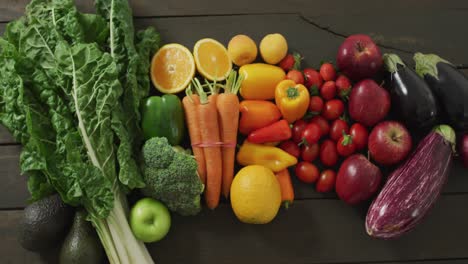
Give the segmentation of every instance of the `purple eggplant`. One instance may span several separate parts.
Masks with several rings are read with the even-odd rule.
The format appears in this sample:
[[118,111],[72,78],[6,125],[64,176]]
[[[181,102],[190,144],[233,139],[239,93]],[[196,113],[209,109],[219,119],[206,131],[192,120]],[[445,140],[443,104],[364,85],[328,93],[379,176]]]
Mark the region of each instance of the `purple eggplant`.
[[417,53],[413,56],[416,63],[416,72],[422,77],[423,77],[433,92],[440,104],[445,120],[457,131],[463,133],[468,133],[468,109],[467,105],[468,99],[468,77],[449,62],[434,54],[427,54]]
[[462,160],[464,167],[468,168],[468,134],[464,134],[460,144],[460,150],[459,150]]
[[437,124],[439,111],[437,101],[430,88],[426,82],[411,68],[406,66],[397,54],[384,54],[383,57],[385,67],[387,71],[386,77],[387,81],[387,86],[391,95],[392,101],[392,108],[404,123],[408,127],[422,131],[427,132]]
[[386,239],[396,238],[406,233],[414,228],[428,213],[438,199],[448,177],[451,166],[455,145],[455,131],[449,126],[445,125],[441,125],[436,127],[419,143],[417,147],[407,160],[388,177],[388,180],[379,194],[370,207],[366,219],[366,231],[372,237]]

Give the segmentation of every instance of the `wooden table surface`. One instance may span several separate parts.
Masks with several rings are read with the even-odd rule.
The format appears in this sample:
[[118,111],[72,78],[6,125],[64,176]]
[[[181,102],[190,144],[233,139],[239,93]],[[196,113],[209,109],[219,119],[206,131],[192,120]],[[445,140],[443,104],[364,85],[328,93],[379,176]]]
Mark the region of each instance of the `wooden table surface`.
[[[313,187],[295,182],[297,200],[289,210],[282,209],[276,219],[268,225],[259,226],[242,224],[235,217],[229,205],[225,203],[214,211],[205,210],[197,217],[185,217],[173,216],[173,225],[168,237],[159,243],[148,245],[150,251],[157,263],[323,263],[406,263],[457,264],[468,263],[468,171],[457,161],[453,166],[449,180],[439,201],[424,222],[409,234],[397,240],[385,241],[371,239],[365,234],[364,221],[367,205],[352,207],[346,205],[333,194],[317,194]],[[171,1],[132,0],[136,28],[155,26],[161,34],[164,43],[177,42],[191,48],[198,39],[212,37],[226,44],[231,37],[240,33],[247,34],[258,42],[267,33],[279,32],[287,38],[291,49],[302,52],[307,66],[317,67],[322,60],[334,60],[339,45],[349,34],[364,33],[373,37],[384,52],[396,52],[412,66],[412,54],[417,51],[436,53],[457,65],[468,75],[468,32],[466,28],[468,20],[468,2],[464,0],[455,1],[431,0],[422,1],[416,0],[375,1],[323,0],[314,1],[302,0],[241,0],[233,1],[205,0],[193,1],[187,0]],[[16,225],[28,198],[25,176],[19,175],[18,158],[20,148],[5,129],[0,127],[0,263],[47,263],[45,259],[21,248],[16,239]],[[4,30],[6,23],[22,15],[28,0],[0,0],[0,33]],[[92,1],[76,0],[80,10],[93,11]]]

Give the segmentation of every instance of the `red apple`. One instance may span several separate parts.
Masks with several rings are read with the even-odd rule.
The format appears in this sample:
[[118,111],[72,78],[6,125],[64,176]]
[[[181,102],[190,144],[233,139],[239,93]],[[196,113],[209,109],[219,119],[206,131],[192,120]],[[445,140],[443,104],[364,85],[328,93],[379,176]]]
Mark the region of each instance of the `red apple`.
[[382,174],[379,168],[373,164],[365,157],[361,154],[353,154],[344,161],[339,169],[336,180],[336,192],[340,199],[351,205],[357,204],[370,198],[379,188],[382,178]]
[[381,53],[379,49],[369,36],[361,34],[355,34],[357,35],[352,35],[345,39],[339,48],[337,56],[337,66],[345,75],[356,81],[366,78],[372,78],[382,67],[383,62]]
[[385,121],[374,127],[369,136],[368,148],[371,156],[375,161],[383,165],[393,165],[398,163],[407,157],[412,147],[412,139],[409,132],[403,124],[395,121]]
[[351,90],[349,98],[349,102],[348,106],[350,117],[354,120],[368,127],[372,126],[383,120],[388,113],[391,105],[389,92],[380,86],[374,81],[370,79],[365,79],[356,84]]

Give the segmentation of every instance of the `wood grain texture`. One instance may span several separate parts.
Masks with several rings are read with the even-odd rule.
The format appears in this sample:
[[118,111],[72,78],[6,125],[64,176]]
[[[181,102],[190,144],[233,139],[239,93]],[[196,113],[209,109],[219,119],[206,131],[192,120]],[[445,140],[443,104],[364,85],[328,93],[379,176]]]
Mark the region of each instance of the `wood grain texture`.
[[[342,40],[349,35],[359,33],[369,34],[378,43],[390,49],[382,48],[382,52],[407,51],[402,54],[403,59],[411,65],[412,61],[412,54],[416,51],[431,53],[436,53],[458,65],[468,65],[468,54],[457,52],[465,47],[468,42],[468,35],[459,33],[458,25],[463,25],[468,14],[468,2],[461,0],[452,1],[432,0],[424,2],[424,8],[421,8],[420,2],[416,0],[407,1],[403,0],[394,1],[389,5],[382,2],[369,0],[353,1],[340,0],[332,1],[321,0],[317,1],[295,0],[272,1],[266,0],[253,1],[244,0],[231,2],[210,0],[196,1],[158,1],[157,4],[150,1],[135,0],[130,1],[135,17],[155,17],[219,15],[225,16],[253,14],[294,14],[303,19],[315,27]],[[4,7],[0,12],[0,21],[9,21],[20,16],[24,11],[24,6],[30,1],[26,0],[13,1],[10,5],[8,0],[0,0],[0,7]],[[88,12],[93,12],[92,0],[75,1],[79,9]],[[238,23],[234,22],[232,26],[236,27]],[[226,28],[223,32],[231,32]],[[310,33],[302,36],[309,37]]]
[[[403,260],[427,264],[421,260],[436,259],[448,259],[435,263],[440,264],[444,263],[459,264],[468,259],[466,248],[468,241],[468,231],[465,227],[468,220],[468,211],[464,210],[468,201],[468,194],[441,198],[425,220],[417,228],[400,239],[388,241],[371,239],[365,232],[364,227],[365,208],[351,208],[340,201],[332,200],[299,201],[288,210],[282,209],[276,219],[267,225],[248,225],[239,222],[228,205],[223,205],[214,211],[204,210],[200,215],[193,217],[181,217],[174,214],[171,229],[167,237],[160,242],[148,245],[150,252],[157,263],[185,263],[198,264],[221,263],[225,264],[244,263],[306,264],[317,263],[365,263],[388,262]],[[1,211],[0,216],[0,252],[7,256],[9,263],[40,263],[35,255],[26,252],[19,247],[14,229],[22,211]],[[450,224],[446,224],[449,218]],[[448,261],[455,258],[453,262]]]
[[[426,220],[412,232],[398,240],[389,241],[373,240],[366,235],[363,227],[365,210],[358,210],[345,205],[339,201],[308,201],[298,202],[289,211],[282,210],[276,219],[268,225],[259,226],[242,224],[235,217],[229,208],[221,208],[213,212],[204,212],[199,216],[191,218],[174,217],[173,226],[167,238],[161,242],[150,246],[151,253],[161,263],[215,263],[221,260],[224,264],[235,263],[339,263],[406,260],[416,260],[448,258],[468,258],[468,253],[465,246],[468,241],[468,232],[465,227],[468,215],[464,209],[468,200],[468,195],[453,197],[443,197],[437,204]],[[173,252],[185,252],[177,255]],[[450,225],[446,224],[449,218]]]
[[[380,14],[390,16],[390,15],[397,16],[400,11],[410,10],[423,12],[428,11],[439,10],[443,12],[447,10],[463,10],[467,5],[466,1],[462,0],[442,1],[444,0],[428,0],[424,1],[424,8],[422,8],[419,0],[394,0],[391,5],[379,1],[363,0],[350,1],[344,0],[336,0],[332,1],[324,0],[317,0],[313,1],[305,0],[284,0],[280,1],[262,0],[252,1],[248,0],[228,1],[211,0],[185,1],[157,0],[157,2],[145,0],[129,0],[135,16],[189,16],[212,15],[251,14],[282,13],[306,13],[310,11],[323,15],[338,14],[342,15],[380,12]],[[31,0],[0,0],[0,21],[9,21],[23,15],[25,7]],[[86,12],[93,12],[93,0],[74,0],[79,10]]]
[[2,183],[0,186],[0,209],[11,208],[21,208],[25,206],[28,198],[30,198],[26,183],[27,179],[26,176],[20,175],[19,166],[19,153],[22,147],[18,146],[0,146],[0,178]]

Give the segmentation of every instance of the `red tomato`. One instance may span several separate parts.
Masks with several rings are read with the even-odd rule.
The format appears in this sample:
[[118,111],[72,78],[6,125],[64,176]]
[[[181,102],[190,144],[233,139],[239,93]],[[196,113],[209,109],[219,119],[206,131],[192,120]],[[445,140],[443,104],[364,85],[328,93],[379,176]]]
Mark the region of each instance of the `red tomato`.
[[323,82],[323,80],[318,71],[315,70],[310,68],[307,68],[303,70],[303,73],[305,77],[305,83],[306,87],[311,88],[309,87],[315,86],[318,88],[322,86]]
[[319,171],[317,167],[311,163],[307,162],[300,162],[296,165],[295,170],[295,174],[299,179],[300,180],[305,183],[313,183],[318,179],[319,175]]
[[292,128],[292,138],[293,142],[297,144],[301,142],[302,140],[302,134],[304,130],[307,126],[309,124],[303,120],[297,120],[294,124]]
[[335,80],[336,76],[336,72],[334,66],[330,63],[325,63],[321,65],[320,70],[320,74],[325,81],[330,81]]
[[287,79],[293,80],[296,84],[304,84],[304,77],[302,73],[302,72],[292,69],[294,70],[291,70],[287,73],[286,78]]
[[366,148],[367,147],[368,139],[369,134],[367,128],[360,124],[360,123],[356,123],[351,126],[349,132],[356,147],[356,150],[361,150]]
[[319,113],[322,111],[324,103],[322,98],[319,96],[313,96],[310,98],[309,111],[317,113]]
[[338,154],[344,157],[346,157],[352,154],[356,151],[356,147],[354,142],[353,141],[351,136],[349,135],[344,135],[338,140],[337,145],[337,150]]
[[350,81],[347,77],[343,75],[339,75],[335,82],[337,88],[337,92],[340,97],[343,98],[347,98],[351,90],[352,86]]
[[285,57],[279,62],[278,66],[280,67],[286,72],[290,70],[294,67],[295,61],[295,56],[294,58],[293,54],[287,54],[286,57]]
[[307,125],[302,134],[302,140],[306,142],[308,144],[312,144],[316,143],[320,140],[321,134],[321,129],[318,125],[314,123],[311,123]]
[[324,117],[320,116],[316,116],[311,119],[310,123],[314,123],[318,125],[321,129],[322,135],[326,135],[329,133],[330,127],[328,122]]
[[343,134],[348,134],[349,130],[349,126],[348,125],[344,120],[338,119],[332,123],[330,130],[330,138],[335,141],[335,142],[339,140]]
[[333,190],[335,186],[336,178],[336,173],[332,170],[326,170],[321,173],[319,178],[316,184],[316,188],[317,192],[329,192]]
[[297,158],[300,156],[301,152],[301,151],[298,145],[291,140],[287,140],[289,141],[285,141],[280,144],[279,147],[280,148],[293,156]]
[[344,112],[344,104],[341,100],[337,99],[333,99],[331,100],[326,102],[323,109],[322,116],[329,120],[334,120],[339,118]]
[[303,145],[301,148],[301,157],[303,161],[311,162],[315,160],[318,157],[320,148],[318,143],[313,144]]
[[329,139],[325,139],[327,140],[323,141],[320,147],[320,159],[322,163],[326,166],[332,167],[333,166],[337,163],[338,159],[338,155],[335,142]]
[[328,81],[324,83],[320,89],[320,93],[323,99],[328,100],[329,100],[333,99],[336,95],[336,86],[334,81]]

